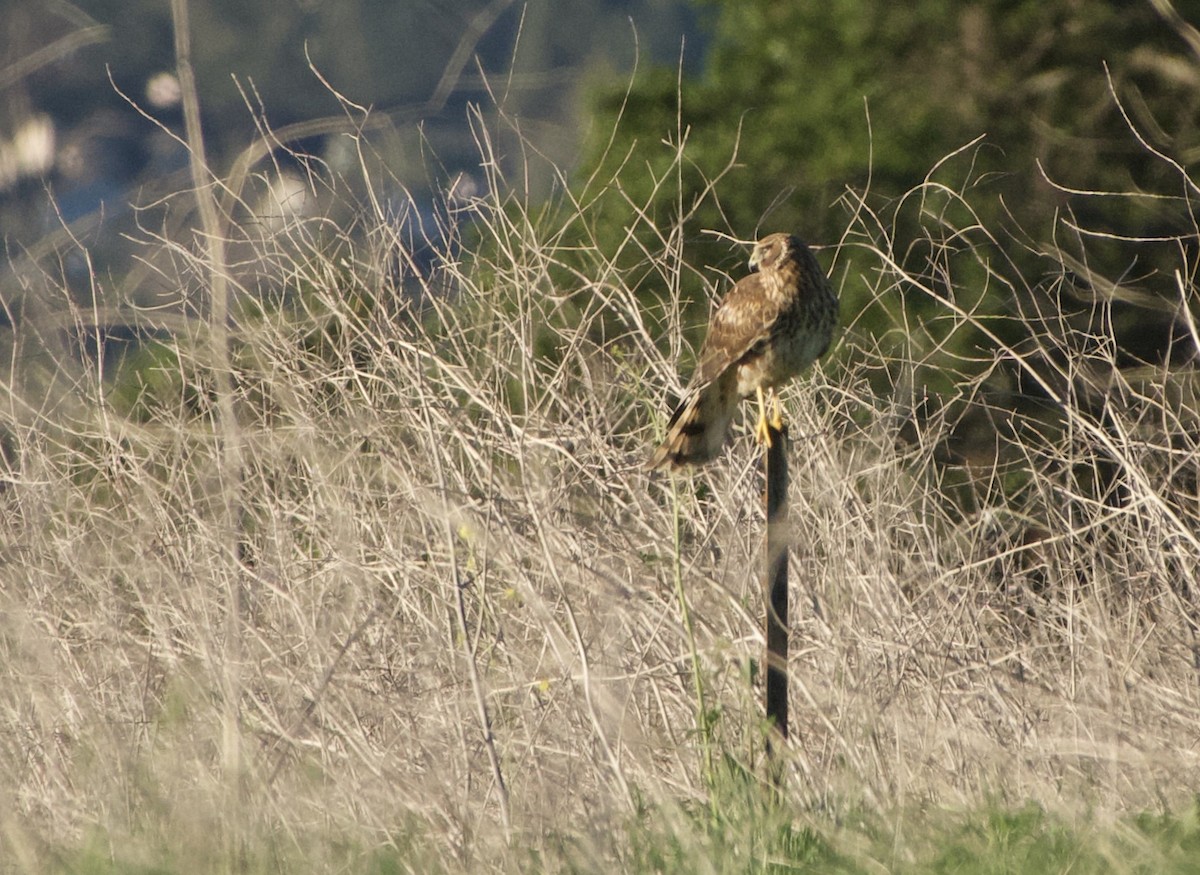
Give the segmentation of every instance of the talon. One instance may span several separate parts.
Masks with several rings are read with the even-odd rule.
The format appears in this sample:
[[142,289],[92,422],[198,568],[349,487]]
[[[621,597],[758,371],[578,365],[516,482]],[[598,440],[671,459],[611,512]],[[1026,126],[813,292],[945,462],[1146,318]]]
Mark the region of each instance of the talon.
[[762,389],[760,386],[756,391],[758,401],[759,413],[753,431],[756,441],[768,448],[772,447],[772,442],[770,434],[770,426],[767,418],[766,405]]
[[772,412],[770,422],[770,426],[777,431],[783,431],[784,423],[781,404],[777,395],[772,388],[771,392]]
[[765,419],[760,418],[755,424],[754,435],[756,441],[768,448],[772,447],[772,442],[769,424]]

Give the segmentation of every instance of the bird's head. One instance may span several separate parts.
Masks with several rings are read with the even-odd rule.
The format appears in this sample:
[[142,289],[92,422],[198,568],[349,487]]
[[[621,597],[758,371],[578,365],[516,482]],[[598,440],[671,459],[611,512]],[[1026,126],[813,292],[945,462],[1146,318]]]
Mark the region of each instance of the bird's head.
[[777,266],[799,249],[800,245],[798,240],[791,235],[780,233],[775,233],[763,238],[757,242],[750,256],[749,267],[752,273],[761,269],[769,269]]

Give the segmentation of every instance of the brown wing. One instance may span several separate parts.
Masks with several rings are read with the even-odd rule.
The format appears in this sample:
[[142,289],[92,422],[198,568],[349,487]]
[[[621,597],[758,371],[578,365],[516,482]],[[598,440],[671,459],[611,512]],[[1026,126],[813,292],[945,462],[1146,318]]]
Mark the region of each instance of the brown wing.
[[739,361],[759,343],[768,339],[771,327],[779,315],[779,309],[764,286],[765,276],[757,272],[739,280],[725,297],[710,320],[708,332],[701,348],[698,366],[688,386],[690,391],[715,382],[727,370]]

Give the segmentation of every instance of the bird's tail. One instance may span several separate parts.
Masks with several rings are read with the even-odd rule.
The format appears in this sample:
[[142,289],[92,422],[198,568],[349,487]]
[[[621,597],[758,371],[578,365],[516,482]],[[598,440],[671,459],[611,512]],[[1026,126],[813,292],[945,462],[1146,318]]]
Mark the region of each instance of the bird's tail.
[[732,418],[734,408],[715,385],[688,392],[674,411],[668,423],[666,437],[647,462],[646,469],[675,471],[685,466],[706,464],[718,455],[724,443]]

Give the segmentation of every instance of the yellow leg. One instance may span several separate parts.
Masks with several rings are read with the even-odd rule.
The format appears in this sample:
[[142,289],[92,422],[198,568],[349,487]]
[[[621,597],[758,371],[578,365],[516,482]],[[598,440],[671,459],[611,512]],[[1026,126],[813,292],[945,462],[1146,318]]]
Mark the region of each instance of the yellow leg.
[[761,444],[769,448],[771,445],[770,433],[768,425],[766,405],[762,388],[758,386],[756,393],[758,404],[758,416],[753,431],[755,439]]
[[770,389],[770,393],[772,405],[772,413],[770,421],[771,427],[778,431],[783,431],[784,423],[781,404],[774,389]]

